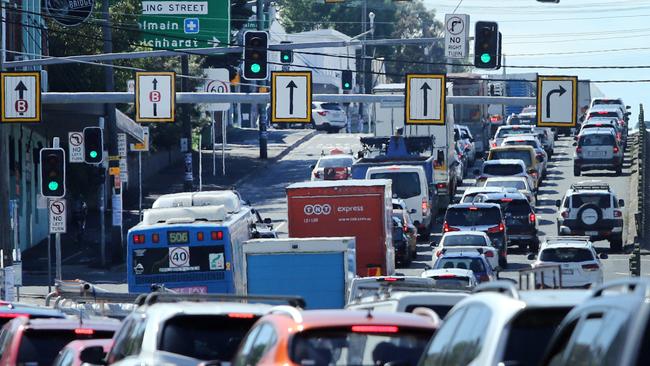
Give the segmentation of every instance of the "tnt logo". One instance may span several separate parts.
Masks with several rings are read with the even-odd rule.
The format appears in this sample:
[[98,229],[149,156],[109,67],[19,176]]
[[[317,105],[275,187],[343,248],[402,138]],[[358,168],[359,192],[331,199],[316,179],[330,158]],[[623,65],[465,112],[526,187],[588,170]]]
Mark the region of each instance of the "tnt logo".
[[160,102],[161,98],[161,93],[158,91],[151,91],[149,94],[149,98],[150,102]]
[[26,100],[20,99],[22,100],[17,100],[15,103],[15,111],[21,115],[28,111],[28,103]]

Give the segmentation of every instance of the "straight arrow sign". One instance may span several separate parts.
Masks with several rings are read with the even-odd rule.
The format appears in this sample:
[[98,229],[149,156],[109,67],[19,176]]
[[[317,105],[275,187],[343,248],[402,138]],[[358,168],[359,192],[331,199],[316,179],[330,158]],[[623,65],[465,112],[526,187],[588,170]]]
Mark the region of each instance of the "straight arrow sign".
[[28,90],[24,83],[21,81],[20,81],[14,90],[19,92],[19,99],[24,99],[24,92]]
[[311,123],[312,119],[312,75],[310,71],[278,71],[271,74],[271,123]]
[[287,86],[288,89],[289,87],[289,114],[292,115],[294,114],[294,89],[298,87],[292,79]]
[[441,74],[407,74],[405,86],[405,106],[404,110],[405,116],[404,120],[406,125],[445,125],[445,105],[446,83],[445,75]]
[[420,89],[423,90],[423,113],[426,117],[428,114],[428,91],[432,89],[431,88],[426,81],[424,83]]

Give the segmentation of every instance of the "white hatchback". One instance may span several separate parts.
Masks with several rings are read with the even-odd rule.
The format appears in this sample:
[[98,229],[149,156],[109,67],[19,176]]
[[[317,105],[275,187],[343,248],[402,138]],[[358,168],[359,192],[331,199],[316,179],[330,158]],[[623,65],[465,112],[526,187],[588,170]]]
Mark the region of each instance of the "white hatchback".
[[444,233],[437,247],[433,252],[433,262],[444,254],[458,252],[467,252],[474,249],[479,253],[483,255],[492,268],[495,269],[498,267],[498,249],[493,246],[489,237],[484,232],[474,231],[459,231],[455,232],[448,232]]
[[[531,266],[536,268],[553,265],[559,266],[561,270],[560,282],[562,288],[587,288],[602,284],[603,280],[603,275],[602,264],[597,254],[589,237],[581,236],[563,236],[561,237],[547,237],[546,241],[541,244],[540,250],[537,255],[533,254],[529,255],[529,259],[535,259]],[[600,258],[607,259],[607,253],[601,253]],[[548,283],[544,280],[545,285],[552,286],[552,284]],[[549,282],[552,276],[548,276]]]

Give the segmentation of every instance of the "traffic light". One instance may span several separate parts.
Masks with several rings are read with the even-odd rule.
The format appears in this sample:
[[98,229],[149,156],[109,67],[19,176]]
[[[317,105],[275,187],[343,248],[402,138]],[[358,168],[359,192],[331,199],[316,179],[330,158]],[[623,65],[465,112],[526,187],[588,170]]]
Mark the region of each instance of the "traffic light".
[[[281,63],[286,64],[291,64],[293,61],[293,52],[290,48],[285,50],[281,50],[280,53],[280,59]],[[283,41],[280,43],[284,44],[288,44],[292,42],[287,41]]]
[[84,141],[84,162],[91,164],[100,164],[103,160],[103,132],[102,128],[98,127],[87,127],[83,129]]
[[343,70],[342,73],[342,90],[351,90],[352,88],[352,71],[350,70]]
[[475,67],[483,69],[498,69],[500,66],[500,38],[498,28],[498,24],[494,22],[477,21],[475,28],[475,36],[474,63]]
[[267,61],[268,33],[263,31],[248,31],[244,33],[244,78],[250,80],[266,80],[268,75]]
[[59,198],[65,196],[65,153],[63,149],[59,148],[44,148],[40,150],[41,188],[41,194],[46,197]]

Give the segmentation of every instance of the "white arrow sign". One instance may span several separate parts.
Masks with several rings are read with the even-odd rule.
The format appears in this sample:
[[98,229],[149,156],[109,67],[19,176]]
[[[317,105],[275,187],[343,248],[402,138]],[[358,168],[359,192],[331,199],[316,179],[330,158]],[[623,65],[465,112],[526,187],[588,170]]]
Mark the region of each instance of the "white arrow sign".
[[465,14],[445,14],[445,58],[462,59],[467,58],[468,50],[469,24],[469,15]]
[[173,122],[175,110],[175,73],[171,72],[137,72],[135,89],[136,119],[137,122]]
[[276,123],[288,122],[311,123],[312,80],[312,75],[310,71],[299,72],[272,72],[272,88],[271,93],[272,101],[271,105],[272,109],[272,115],[271,122]]
[[2,122],[41,122],[41,99],[40,72],[12,72],[10,73],[2,73],[1,83],[2,97],[1,107],[2,109]]
[[445,75],[439,74],[406,74],[405,115],[405,124],[422,124],[445,125],[445,90],[446,84],[445,79]]
[[578,78],[573,76],[538,76],[537,84],[538,88],[537,105],[537,112],[538,126],[543,127],[551,127],[555,126],[566,127],[572,127],[576,125],[577,86]]

